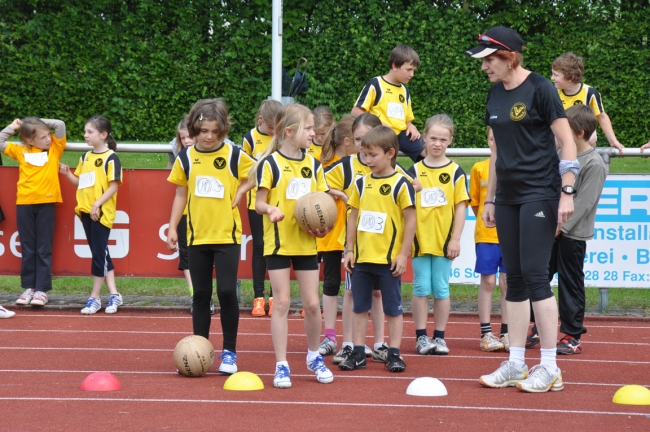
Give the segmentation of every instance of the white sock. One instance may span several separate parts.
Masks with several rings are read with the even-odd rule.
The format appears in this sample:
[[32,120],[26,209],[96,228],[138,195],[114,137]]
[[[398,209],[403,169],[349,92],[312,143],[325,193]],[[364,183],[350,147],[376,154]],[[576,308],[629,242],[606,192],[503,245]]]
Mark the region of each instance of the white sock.
[[342,348],[347,346],[351,348],[354,348],[354,344],[351,342],[343,342],[342,344]]
[[375,343],[374,346],[374,350],[377,350],[383,346],[385,344],[382,342],[380,343]]
[[288,368],[289,368],[288,362],[286,361],[280,361],[276,362],[276,370],[277,370],[279,366],[284,366]]
[[318,350],[316,351],[312,351],[308,350],[307,357],[307,362],[312,362],[317,357],[320,355]]
[[509,355],[509,361],[511,361],[515,363],[517,367],[521,368],[525,366],[525,348],[523,347],[512,347],[511,345]]
[[557,351],[556,347],[551,349],[540,349],[541,355],[541,365],[547,366],[553,370],[557,370],[557,366],[556,359],[557,355]]

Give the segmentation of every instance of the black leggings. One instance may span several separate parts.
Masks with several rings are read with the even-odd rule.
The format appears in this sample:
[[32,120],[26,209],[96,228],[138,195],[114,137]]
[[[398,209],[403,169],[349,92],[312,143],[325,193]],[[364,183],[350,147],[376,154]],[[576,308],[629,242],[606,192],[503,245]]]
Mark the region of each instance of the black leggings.
[[[264,256],[264,245],[263,216],[259,214],[254,210],[249,209],[248,214],[253,244],[252,263],[253,286],[255,298],[264,297],[264,287],[266,276],[267,267],[266,260]],[[269,297],[273,297],[272,288],[271,286],[269,292]]]
[[193,326],[194,334],[209,338],[211,320],[210,307],[213,286],[212,282],[213,265],[216,271],[217,293],[220,305],[220,316],[223,334],[223,348],[236,353],[236,344],[239,316],[239,305],[237,297],[237,274],[240,257],[241,246],[236,244],[217,245],[216,244],[188,246],[189,268],[194,290],[193,299]]
[[328,251],[318,253],[322,259],[324,270],[323,295],[330,296],[338,296],[342,280],[341,277],[342,255],[342,251]]
[[496,205],[495,212],[496,225],[505,268],[507,269],[508,290],[506,296],[506,301],[519,302],[529,300],[534,302],[544,300],[553,296],[548,277],[549,271],[549,263],[557,224],[558,200],[532,202],[516,205]]

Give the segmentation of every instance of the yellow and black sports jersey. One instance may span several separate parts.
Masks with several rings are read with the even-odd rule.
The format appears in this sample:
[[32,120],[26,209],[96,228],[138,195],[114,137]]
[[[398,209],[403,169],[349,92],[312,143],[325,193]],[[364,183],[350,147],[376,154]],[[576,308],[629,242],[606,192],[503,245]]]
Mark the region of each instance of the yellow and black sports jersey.
[[[317,248],[318,252],[340,251],[344,250],[346,218],[346,212],[347,206],[343,200],[339,199],[334,199],[337,207],[337,218],[333,229],[324,238],[317,238]],[[341,157],[335,154],[332,160],[325,164],[323,164],[325,170],[330,166],[339,161]]]
[[313,140],[310,146],[310,147],[306,149],[306,153],[310,155],[316,159],[320,161],[321,156],[322,152],[322,145],[316,144]]
[[62,197],[59,180],[59,162],[66,146],[66,137],[58,139],[55,134],[51,134],[51,145],[48,151],[20,143],[8,142],[4,152],[8,156],[16,160],[19,165],[19,174],[17,186],[17,197],[16,204],[21,205],[52,203],[62,203]]
[[354,105],[365,110],[365,111],[375,115],[384,123],[388,125],[398,134],[407,128],[406,123],[414,121],[414,116],[412,111],[410,94],[407,88],[402,84],[397,85],[387,82],[382,76],[371,79],[365,86]]
[[241,240],[242,227],[238,206],[232,208],[236,192],[242,181],[248,178],[248,172],[256,161],[238,147],[224,142],[216,150],[202,151],[193,146],[180,152],[168,178],[169,182],[188,188],[187,197],[187,238],[188,246],[208,244],[240,244]]
[[[273,136],[265,134],[256,127],[246,133],[243,138],[242,147],[245,152],[257,160],[261,157],[268,148],[272,140]],[[251,210],[255,210],[255,189],[251,189],[247,194],[247,208]]]
[[409,171],[422,183],[422,190],[417,194],[416,217],[416,232],[414,244],[412,248],[412,256],[416,257],[426,255],[447,256],[447,247],[453,233],[454,225],[455,206],[460,202],[469,201],[466,176],[462,168],[452,161],[441,167],[430,167],[421,161],[413,165]]
[[470,202],[470,206],[474,207],[478,207],[476,218],[475,231],[475,243],[487,243],[498,244],[499,242],[495,226],[491,228],[486,227],[482,217],[484,206],[484,202],[486,198],[489,174],[489,166],[490,160],[486,159],[473,165],[470,174],[470,186],[469,190]]
[[592,108],[593,112],[597,116],[604,112],[604,110],[600,94],[597,90],[590,86],[582,83],[580,89],[575,95],[567,95],[564,90],[559,89],[558,92],[564,108],[565,110],[576,104],[582,104],[587,105]]
[[[113,150],[108,150],[102,153],[95,153],[89,151],[82,155],[76,169],[75,173],[79,178],[79,183],[76,194],[77,204],[75,211],[79,217],[83,213],[91,213],[92,207],[95,202],[108,188],[110,182],[114,181],[118,182],[118,185],[122,183],[122,171],[121,162]],[[99,210],[100,214],[100,223],[108,228],[112,228],[116,212],[117,191],[112,197],[101,206]]]
[[298,225],[294,216],[294,210],[298,199],[307,193],[319,191],[324,192],[329,191],[322,166],[318,160],[309,155],[303,154],[300,159],[287,158],[280,151],[276,151],[264,159],[257,168],[257,187],[269,189],[267,200],[268,204],[279,208],[286,218],[276,223],[270,222],[268,214],[263,216],[264,233],[264,255],[305,256],[317,254],[316,238],[305,233]]
[[394,171],[390,176],[377,178],[372,174],[364,176],[355,182],[348,204],[351,207],[358,209],[357,228],[356,226],[355,263],[391,264],[400,252],[402,246],[404,230],[404,223],[403,210],[415,205],[415,193],[413,187],[406,177]]

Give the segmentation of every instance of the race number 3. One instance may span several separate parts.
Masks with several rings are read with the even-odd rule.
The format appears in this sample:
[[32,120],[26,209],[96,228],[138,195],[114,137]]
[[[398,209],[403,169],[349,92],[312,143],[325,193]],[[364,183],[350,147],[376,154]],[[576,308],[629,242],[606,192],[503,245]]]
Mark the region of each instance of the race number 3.
[[292,178],[289,183],[286,190],[286,199],[297,200],[306,194],[310,192],[312,179],[310,178]]
[[362,210],[359,220],[358,226],[358,230],[368,232],[370,233],[383,234],[384,232],[386,220],[386,215],[385,213]]
[[195,195],[199,197],[212,198],[222,199],[224,196],[224,186],[217,178],[210,176],[196,176]]
[[434,207],[446,205],[448,203],[444,191],[439,187],[433,187],[424,189],[420,192],[421,202],[421,207]]

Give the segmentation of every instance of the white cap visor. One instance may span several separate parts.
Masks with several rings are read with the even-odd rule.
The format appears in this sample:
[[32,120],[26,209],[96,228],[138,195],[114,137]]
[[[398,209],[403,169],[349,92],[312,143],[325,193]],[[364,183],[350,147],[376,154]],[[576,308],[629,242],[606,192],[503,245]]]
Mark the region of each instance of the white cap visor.
[[497,51],[497,49],[495,48],[491,48],[484,45],[480,45],[478,46],[465,52],[465,54],[471,57],[476,58],[483,58],[488,56]]

